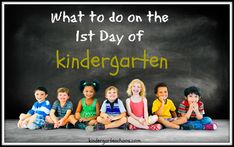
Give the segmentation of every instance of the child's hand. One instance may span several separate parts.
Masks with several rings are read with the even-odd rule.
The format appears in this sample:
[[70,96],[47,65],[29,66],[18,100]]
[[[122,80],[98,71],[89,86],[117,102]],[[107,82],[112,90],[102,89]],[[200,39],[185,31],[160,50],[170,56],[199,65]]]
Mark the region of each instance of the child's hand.
[[165,104],[165,102],[164,97],[159,97],[160,102],[163,104]]
[[55,122],[57,123],[54,123],[54,128],[59,128],[60,126],[59,127],[59,122]]
[[84,122],[88,120],[84,118],[80,118],[79,120],[80,122]]
[[60,119],[57,124],[58,124],[58,127],[62,126],[63,119]]
[[144,125],[145,121],[146,122],[144,118],[141,117],[138,121],[142,124]]
[[199,112],[198,105],[199,104],[195,103],[193,105],[193,109],[195,112]]

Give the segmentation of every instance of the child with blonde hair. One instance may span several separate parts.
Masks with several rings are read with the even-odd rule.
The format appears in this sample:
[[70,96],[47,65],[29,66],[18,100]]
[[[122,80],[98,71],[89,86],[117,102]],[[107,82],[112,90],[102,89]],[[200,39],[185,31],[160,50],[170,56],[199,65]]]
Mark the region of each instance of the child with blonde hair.
[[78,103],[78,105],[76,111],[74,115],[70,115],[69,119],[68,119],[71,124],[69,124],[68,123],[67,128],[71,128],[74,127],[80,129],[84,129],[88,131],[89,131],[93,130],[93,126],[95,125],[97,121],[96,120],[97,116],[99,116],[100,112],[100,106],[97,100],[97,98],[94,98],[95,94],[99,89],[99,83],[96,81],[91,82],[87,82],[83,80],[83,81],[80,82],[80,90],[83,94],[84,96]]
[[73,105],[71,101],[68,100],[70,96],[70,93],[68,88],[62,87],[57,90],[57,100],[53,104],[52,108],[50,112],[50,115],[46,117],[46,122],[44,127],[45,129],[49,129],[58,128],[64,126],[68,123],[68,119],[73,109]]
[[102,130],[106,129],[113,128],[127,129],[127,126],[126,121],[127,123],[126,114],[126,110],[124,106],[122,101],[118,98],[118,90],[117,88],[113,86],[109,86],[105,91],[105,95],[106,99],[103,103],[100,112],[101,110],[101,112],[100,116],[97,117],[97,121],[98,123],[96,126],[96,130]]
[[168,98],[168,88],[166,84],[164,83],[160,83],[156,85],[154,90],[155,90],[156,99],[154,100],[152,108],[152,113],[159,116],[158,121],[158,122],[162,124],[166,127],[178,129],[180,129],[180,125],[185,123],[187,122],[187,118],[185,117],[177,117],[176,110],[176,108],[172,100]]
[[128,118],[128,122],[130,123],[129,128],[130,130],[134,130],[138,128],[144,129],[155,130],[159,130],[163,127],[162,126],[161,124],[155,124],[149,125],[148,120],[148,111],[147,100],[145,96],[145,91],[146,91],[144,83],[141,80],[137,79],[133,79],[128,86],[127,93],[130,97],[126,99],[126,105],[129,117]]

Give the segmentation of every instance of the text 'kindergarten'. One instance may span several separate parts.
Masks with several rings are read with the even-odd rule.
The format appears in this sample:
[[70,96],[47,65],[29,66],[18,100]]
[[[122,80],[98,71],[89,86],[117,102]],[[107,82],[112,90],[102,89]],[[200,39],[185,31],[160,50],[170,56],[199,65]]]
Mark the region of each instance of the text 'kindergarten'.
[[[143,55],[140,57],[119,57],[115,55],[116,56],[106,57],[102,57],[96,56],[91,54],[89,49],[86,49],[86,54],[84,58],[80,58],[71,56],[70,54],[64,53],[61,54],[60,50],[56,50],[56,68],[59,69],[90,69],[91,67],[104,69],[107,68],[113,71],[109,71],[109,75],[112,76],[116,76],[118,75],[121,68],[133,69],[140,66],[142,67],[139,67],[145,70],[147,67],[147,63],[151,68],[160,69],[168,69],[168,62],[167,58],[163,57],[152,56],[150,57],[147,56],[147,50],[143,50]],[[80,56],[82,55],[78,55],[76,56]]]

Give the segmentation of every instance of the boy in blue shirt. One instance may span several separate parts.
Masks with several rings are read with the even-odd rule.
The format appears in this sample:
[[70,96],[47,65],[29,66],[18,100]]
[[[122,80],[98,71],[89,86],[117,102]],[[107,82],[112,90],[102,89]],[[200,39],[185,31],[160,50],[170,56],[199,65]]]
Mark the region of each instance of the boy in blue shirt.
[[21,113],[19,117],[19,120],[17,126],[20,128],[27,128],[31,130],[39,129],[40,128],[44,126],[45,121],[45,117],[49,114],[51,107],[50,102],[47,100],[46,99],[48,95],[48,92],[46,88],[44,87],[39,87],[35,89],[35,94],[34,94],[37,101],[37,102],[34,103],[32,107],[28,112],[27,114]]
[[116,87],[112,86],[109,87],[105,89],[105,97],[108,99],[103,102],[100,112],[101,110],[101,113],[99,117],[97,117],[97,121],[98,123],[96,126],[96,130],[102,130],[112,128],[116,128],[127,129],[127,123],[126,125],[127,120],[126,115],[126,110],[124,106],[122,101],[118,98],[118,90]]

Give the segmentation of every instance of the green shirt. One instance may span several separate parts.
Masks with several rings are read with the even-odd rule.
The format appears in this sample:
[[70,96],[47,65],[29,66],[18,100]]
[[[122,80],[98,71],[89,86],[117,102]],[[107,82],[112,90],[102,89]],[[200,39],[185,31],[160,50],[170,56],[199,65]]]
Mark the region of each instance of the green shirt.
[[86,105],[85,100],[85,98],[82,98],[82,109],[80,114],[81,118],[89,118],[95,116],[96,116],[96,107],[97,99],[95,98],[92,104],[88,105]]

